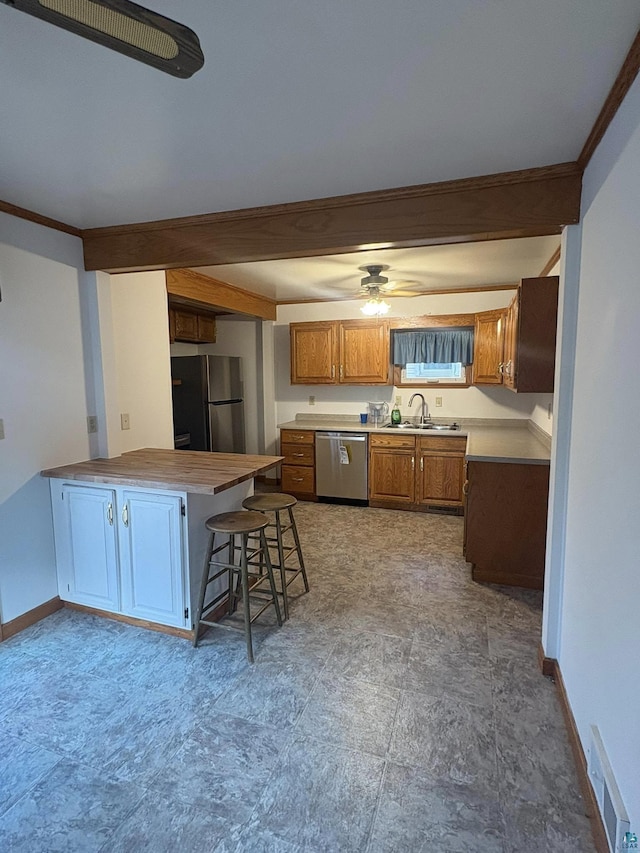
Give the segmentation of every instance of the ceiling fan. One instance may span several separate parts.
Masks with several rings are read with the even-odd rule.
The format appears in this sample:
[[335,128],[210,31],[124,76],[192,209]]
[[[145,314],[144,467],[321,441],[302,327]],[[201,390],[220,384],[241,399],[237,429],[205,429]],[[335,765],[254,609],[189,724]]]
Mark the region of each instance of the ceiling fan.
[[402,289],[403,284],[405,286],[420,283],[411,281],[391,281],[381,273],[390,268],[386,264],[368,264],[358,268],[368,274],[361,279],[359,298],[366,298],[367,302],[361,309],[362,313],[369,316],[379,316],[387,313],[390,307],[381,297],[385,294],[391,294],[397,296],[413,297],[419,294],[411,290]]
[[60,27],[177,77],[188,78],[204,65],[204,58],[197,35],[189,28],[129,0],[0,0],[4,4]]

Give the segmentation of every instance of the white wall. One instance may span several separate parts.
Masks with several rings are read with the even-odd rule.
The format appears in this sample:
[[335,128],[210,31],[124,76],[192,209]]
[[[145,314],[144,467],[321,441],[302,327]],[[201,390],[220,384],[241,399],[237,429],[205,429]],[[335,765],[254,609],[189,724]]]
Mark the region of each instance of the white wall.
[[113,334],[119,414],[128,413],[130,417],[130,430],[120,430],[119,453],[144,447],[173,448],[173,434],[167,298],[164,272],[111,275],[111,289]]
[[[83,271],[81,240],[0,212],[0,418],[4,420],[5,439],[0,441],[0,620],[9,621],[58,595],[48,480],[39,476],[39,470],[144,446],[173,447],[165,275],[152,273],[113,277]],[[87,434],[87,414],[99,416],[99,434],[91,437]],[[131,431],[119,430],[120,411],[131,415]]]
[[[640,587],[637,526],[640,515],[640,464],[635,435],[640,419],[640,397],[635,369],[640,317],[640,242],[637,235],[640,221],[640,81],[638,77],[586,171],[583,186],[582,234],[568,477],[563,594],[558,657],[583,746],[588,749],[590,723],[598,725],[634,830],[640,832],[640,676],[640,634],[638,618]],[[563,358],[574,358],[574,353],[563,353]]]
[[[405,416],[416,412],[408,409],[408,401],[414,389],[389,386],[306,386],[290,384],[289,338],[288,323],[295,322],[338,319],[362,319],[361,300],[350,300],[337,302],[279,306],[275,334],[276,409],[278,422],[285,422],[294,418],[297,413],[314,414],[318,413],[356,414],[362,410],[367,400],[385,400],[391,404],[398,394],[402,399],[401,411]],[[464,417],[533,419],[546,433],[551,434],[552,422],[548,415],[548,408],[553,399],[552,395],[516,394],[505,388],[486,386],[454,389],[418,388],[424,395],[433,417],[460,418]],[[458,294],[451,294],[389,299],[391,309],[387,317],[397,317],[465,313],[473,313],[507,306],[515,291],[508,290]],[[435,407],[435,396],[442,397],[442,407]],[[315,396],[315,406],[309,406],[309,395]]]
[[4,420],[5,439],[0,442],[0,593],[2,622],[7,622],[57,595],[51,512],[48,480],[39,476],[40,469],[88,459],[90,453],[86,422],[87,404],[81,318],[80,272],[82,261],[80,240],[0,213],[0,287],[3,295],[0,304],[0,418]]

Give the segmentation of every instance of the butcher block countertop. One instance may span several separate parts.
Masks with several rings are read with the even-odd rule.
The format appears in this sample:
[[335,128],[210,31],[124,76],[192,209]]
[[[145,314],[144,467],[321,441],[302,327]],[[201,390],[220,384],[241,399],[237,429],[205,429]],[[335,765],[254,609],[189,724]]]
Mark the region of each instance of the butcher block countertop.
[[265,472],[282,461],[283,457],[274,456],[145,448],[125,453],[118,457],[95,459],[41,471],[41,475],[49,478],[76,480],[97,483],[113,483],[138,487],[173,490],[214,495]]

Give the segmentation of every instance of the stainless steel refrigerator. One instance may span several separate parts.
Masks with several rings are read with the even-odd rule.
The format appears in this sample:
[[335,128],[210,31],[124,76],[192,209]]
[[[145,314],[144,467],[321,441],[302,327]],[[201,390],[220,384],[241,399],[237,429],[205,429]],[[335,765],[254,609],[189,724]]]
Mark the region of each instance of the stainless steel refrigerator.
[[175,356],[171,358],[172,389],[175,444],[176,448],[193,450],[244,453],[245,449],[244,409],[241,358],[232,357],[199,355],[195,356]]

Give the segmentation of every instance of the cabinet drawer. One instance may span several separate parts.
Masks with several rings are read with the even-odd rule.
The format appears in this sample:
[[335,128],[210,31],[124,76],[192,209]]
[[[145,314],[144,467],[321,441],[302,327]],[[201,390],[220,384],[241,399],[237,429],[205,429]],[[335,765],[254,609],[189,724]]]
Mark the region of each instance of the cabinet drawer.
[[315,494],[314,473],[314,469],[310,467],[295,466],[283,464],[281,475],[281,484],[283,492],[300,492],[310,494]]
[[415,436],[403,434],[371,433],[369,437],[369,443],[370,447],[396,448],[403,449],[415,449]]
[[426,452],[433,451],[449,451],[453,453],[464,453],[466,449],[466,445],[467,441],[466,437],[442,437],[418,436],[419,445],[419,449]]
[[312,445],[314,444],[315,432],[312,430],[285,430],[281,430],[281,444],[305,444]]
[[313,466],[315,459],[314,449],[313,445],[281,444],[281,453],[285,458],[285,463],[298,466]]

